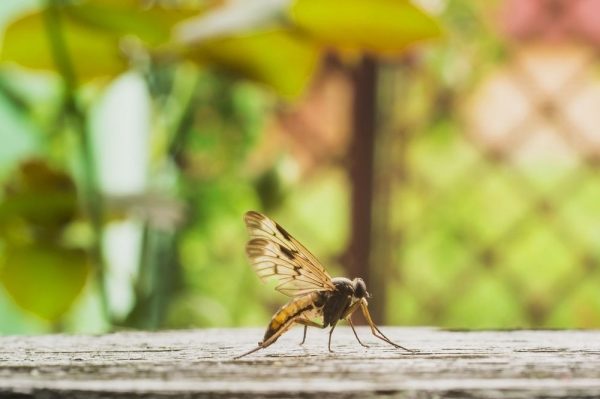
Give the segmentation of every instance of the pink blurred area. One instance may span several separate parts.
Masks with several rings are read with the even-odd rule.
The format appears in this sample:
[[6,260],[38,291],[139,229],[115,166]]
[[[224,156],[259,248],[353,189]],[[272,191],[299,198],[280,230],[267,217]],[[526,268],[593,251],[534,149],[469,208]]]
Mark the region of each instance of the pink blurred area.
[[588,42],[594,45],[600,45],[600,1],[594,0],[508,0],[503,4],[501,23],[504,31],[510,36],[516,39],[530,39],[563,40],[574,38]]

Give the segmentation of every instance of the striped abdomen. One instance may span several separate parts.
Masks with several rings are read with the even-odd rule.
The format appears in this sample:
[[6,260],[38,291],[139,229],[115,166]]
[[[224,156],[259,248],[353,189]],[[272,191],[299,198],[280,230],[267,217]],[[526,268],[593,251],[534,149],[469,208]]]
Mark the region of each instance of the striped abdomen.
[[[300,317],[304,317],[310,319],[319,315],[319,312],[323,307],[322,292],[311,292],[311,293],[297,297],[281,307],[274,315],[271,320],[263,339],[263,343],[267,343],[270,338],[280,332],[280,334],[292,326],[295,320]],[[268,343],[268,345],[275,342],[276,338],[274,340]]]

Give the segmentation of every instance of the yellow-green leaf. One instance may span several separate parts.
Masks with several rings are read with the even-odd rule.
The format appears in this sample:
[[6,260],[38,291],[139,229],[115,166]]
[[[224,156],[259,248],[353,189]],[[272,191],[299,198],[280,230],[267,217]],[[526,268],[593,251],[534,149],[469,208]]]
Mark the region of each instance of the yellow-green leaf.
[[[138,0],[92,0],[83,2],[62,5],[55,10],[60,17],[60,28],[78,80],[86,81],[98,77],[112,77],[122,72],[127,66],[126,58],[120,49],[120,39],[127,35],[135,36],[151,46],[169,42],[173,25],[182,20],[198,15],[204,9],[197,4],[192,6],[165,7],[155,4],[146,7]],[[6,30],[0,52],[0,62],[11,61],[26,67],[38,70],[56,70],[50,46],[49,35],[45,19],[44,11],[37,11],[24,16],[12,22]]]
[[389,54],[398,53],[414,42],[435,37],[440,35],[440,28],[436,20],[407,1],[401,0],[295,0],[289,11],[289,17],[293,23],[306,33],[322,44],[344,50],[364,51],[381,54]]
[[33,231],[43,229],[47,232],[57,232],[74,219],[78,211],[77,194],[74,182],[65,172],[52,168],[42,160],[36,159],[31,159],[22,163],[17,171],[4,186],[4,197],[0,205],[0,235],[10,234],[9,228],[10,224],[5,222],[17,219],[29,226]]
[[317,67],[320,55],[320,48],[313,43],[281,29],[274,29],[268,31],[256,32],[240,35],[212,39],[198,43],[190,54],[192,59],[201,63],[216,65],[242,76],[268,85],[284,97],[293,98],[302,93]]
[[68,310],[84,287],[90,268],[85,252],[80,250],[38,245],[6,247],[4,253],[4,264],[0,269],[0,280],[9,294],[20,307],[42,318],[49,320],[56,320]]
[[139,0],[91,0],[82,4],[63,8],[66,14],[75,21],[87,26],[96,28],[114,35],[134,35],[149,45],[156,45],[167,42],[171,35],[171,28],[180,21],[199,15],[205,9],[197,5],[193,6],[183,6],[165,7],[157,3],[152,3],[148,6],[143,6]]
[[[98,77],[115,76],[126,68],[127,62],[120,52],[118,44],[118,36],[95,29],[76,22],[61,13],[61,29],[77,78],[83,81]],[[5,32],[0,52],[0,62],[13,62],[30,69],[51,71],[56,69],[52,53],[44,13],[39,11],[25,15],[9,24]]]

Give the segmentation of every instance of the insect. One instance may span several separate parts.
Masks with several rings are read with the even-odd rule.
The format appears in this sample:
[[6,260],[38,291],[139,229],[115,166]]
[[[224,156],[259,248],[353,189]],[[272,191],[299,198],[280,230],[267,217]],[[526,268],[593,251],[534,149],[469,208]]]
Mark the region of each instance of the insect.
[[[305,325],[301,345],[305,342],[307,327],[330,328],[329,335],[328,348],[331,353],[331,339],[333,331],[340,320],[347,320],[359,344],[368,347],[359,339],[351,319],[352,314],[360,308],[374,336],[397,348],[413,352],[393,342],[382,333],[372,320],[367,307],[370,295],[362,278],[352,280],[342,277],[331,278],[319,261],[298,241],[276,222],[256,211],[250,211],[245,214],[245,223],[251,237],[246,246],[246,253],[256,272],[261,279],[275,278],[279,283],[275,290],[293,298],[274,314],[268,326],[263,339],[255,348],[235,358],[237,359],[267,347],[274,343],[280,336],[296,324]],[[313,320],[322,319],[321,323]]]

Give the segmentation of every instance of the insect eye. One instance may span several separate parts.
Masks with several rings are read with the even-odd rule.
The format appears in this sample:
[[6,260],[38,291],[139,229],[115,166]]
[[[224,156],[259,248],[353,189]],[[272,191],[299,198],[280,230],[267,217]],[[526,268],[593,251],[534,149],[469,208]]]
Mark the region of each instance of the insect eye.
[[362,279],[357,277],[354,281],[354,293],[355,297],[360,298],[362,298],[368,295],[366,287],[366,285]]

